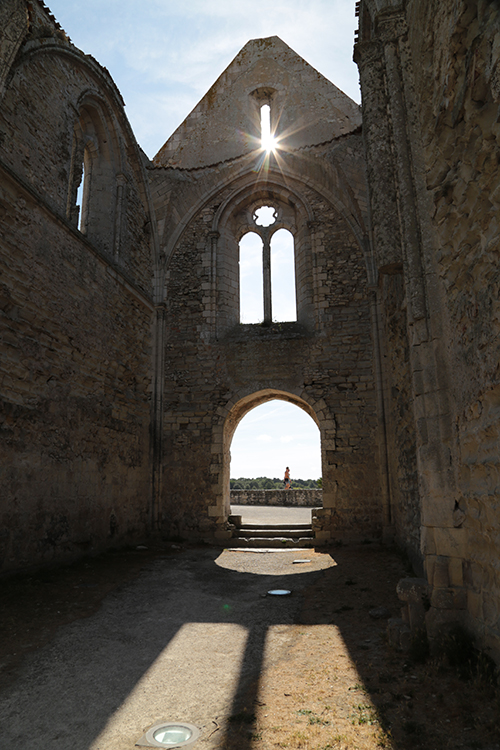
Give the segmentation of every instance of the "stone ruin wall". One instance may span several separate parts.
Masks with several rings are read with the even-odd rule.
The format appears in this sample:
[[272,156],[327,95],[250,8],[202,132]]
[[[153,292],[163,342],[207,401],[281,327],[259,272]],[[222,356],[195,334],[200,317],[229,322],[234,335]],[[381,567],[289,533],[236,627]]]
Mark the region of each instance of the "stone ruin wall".
[[390,508],[387,521],[392,527],[395,540],[408,554],[416,570],[422,571],[421,534],[421,504],[417,473],[416,439],[408,326],[409,317],[408,308],[409,296],[404,275],[400,215],[401,208],[397,185],[398,168],[395,164],[394,133],[391,121],[383,47],[377,41],[373,42],[370,15],[376,12],[357,5],[361,19],[360,36],[355,48],[355,60],[359,65],[363,111],[363,134],[365,145],[367,182],[370,188],[370,207],[371,245],[377,288],[377,314],[380,345],[380,363],[383,385],[383,412],[380,418],[384,428],[384,441],[387,447],[386,455],[381,457],[381,463],[386,463],[388,501]]
[[421,519],[416,457],[416,438],[413,418],[412,397],[404,281],[400,269],[389,273],[381,273],[379,282],[381,302],[383,313],[381,324],[383,343],[383,372],[385,391],[387,438],[389,447],[388,456],[388,476],[391,500],[391,518],[397,542],[408,554],[416,571],[421,571],[422,565],[420,550],[420,529]]
[[[365,0],[359,5],[360,29],[355,51],[363,95],[363,120],[371,197],[375,259],[379,269],[379,297],[387,372],[385,397],[389,442],[389,469],[395,475],[394,461],[400,448],[395,444],[406,431],[409,480],[414,446],[420,502],[421,544],[431,603],[425,619],[429,635],[433,638],[446,623],[462,621],[497,658],[500,653],[498,546],[498,353],[498,148],[500,12],[495,4],[486,2],[409,2],[402,6],[390,2]],[[407,407],[398,402],[404,390],[394,389],[394,373],[401,384],[405,378],[403,365],[408,351]]]
[[500,649],[500,569],[498,563],[498,542],[500,538],[500,476],[499,472],[500,408],[500,308],[499,233],[500,185],[498,175],[500,156],[500,11],[495,3],[455,1],[452,9],[435,0],[424,4],[413,2],[408,7],[409,41],[413,59],[420,61],[414,66],[415,84],[418,97],[427,186],[432,208],[437,250],[436,255],[440,289],[446,310],[445,345],[450,364],[457,445],[456,469],[458,489],[456,523],[460,525],[462,537],[458,548],[437,550],[437,554],[463,559],[463,565],[454,564],[449,575],[467,590],[467,613],[474,630],[498,653]]
[[[271,389],[280,397],[298,397],[322,412],[319,422],[323,445],[324,516],[322,521],[327,537],[347,539],[380,536],[382,520],[378,459],[378,438],[372,343],[372,321],[365,259],[355,237],[340,214],[317,192],[301,183],[300,191],[315,216],[310,227],[297,225],[297,236],[314,234],[319,324],[275,324],[267,328],[240,325],[224,308],[215,336],[208,325],[212,309],[223,307],[210,296],[210,264],[207,259],[213,238],[212,223],[220,205],[236,191],[237,183],[231,185],[199,208],[185,229],[168,262],[166,273],[166,305],[163,473],[163,523],[177,535],[192,538],[224,531],[225,521],[216,507],[229,484],[229,461],[221,438],[228,415],[239,399]],[[151,173],[159,219],[167,195],[170,201],[169,212],[176,213],[172,201],[188,206],[198,194],[203,177],[212,192],[218,182],[230,182],[231,173],[238,173],[234,165],[228,164],[191,174],[189,170],[152,169]],[[332,147],[331,151],[346,150],[346,168],[360,156],[361,142],[359,133]],[[237,289],[224,291],[230,306],[237,303]],[[273,204],[272,191],[266,187],[266,202]],[[186,268],[197,270],[187,275]]]
[[[149,239],[142,229],[148,220],[144,199],[145,185],[138,179],[141,169],[116,90],[108,75],[69,43],[42,7],[34,3],[31,19],[23,12],[17,16],[21,46],[6,82],[4,97],[0,107],[2,260],[0,279],[0,310],[3,331],[0,347],[0,443],[3,516],[0,540],[0,565],[5,570],[66,560],[142,538],[149,526],[150,493],[149,423],[150,419],[152,303],[150,299],[152,256]],[[107,126],[127,186],[118,254],[113,249],[114,216],[110,214],[108,225],[100,224],[100,237],[91,242],[78,231],[68,214],[74,124],[82,93],[91,91],[101,102],[101,107],[108,112]]]

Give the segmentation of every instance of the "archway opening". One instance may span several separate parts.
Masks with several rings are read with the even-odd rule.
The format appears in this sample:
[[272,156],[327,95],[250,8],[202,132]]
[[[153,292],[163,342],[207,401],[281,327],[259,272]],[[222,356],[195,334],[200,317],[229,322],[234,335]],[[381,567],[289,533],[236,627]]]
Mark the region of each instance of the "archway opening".
[[[240,502],[253,508],[266,506],[303,509],[304,518],[310,519],[310,508],[319,506],[317,494],[308,491],[320,489],[321,465],[321,449],[320,432],[315,422],[304,410],[290,402],[274,399],[251,409],[240,421],[235,431],[231,444],[230,488],[235,491],[231,497],[232,508],[239,508]],[[287,487],[285,475],[288,466],[290,481]],[[297,522],[301,522],[301,515],[297,512]],[[282,490],[297,491],[292,495]]]

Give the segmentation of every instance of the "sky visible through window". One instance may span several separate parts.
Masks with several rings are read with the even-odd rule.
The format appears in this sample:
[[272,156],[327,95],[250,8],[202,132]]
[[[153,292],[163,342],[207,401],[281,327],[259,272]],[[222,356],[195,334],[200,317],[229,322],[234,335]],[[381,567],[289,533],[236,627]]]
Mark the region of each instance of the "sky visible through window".
[[230,474],[231,478],[245,477],[250,478],[262,476],[283,478],[285,467],[290,466],[291,479],[318,479],[321,475],[321,459],[319,430],[312,418],[301,409],[287,402],[274,400],[255,408],[244,417],[236,429],[231,446],[231,463]]
[[[285,229],[280,229],[273,235],[271,243],[271,276],[273,320],[280,322],[296,321],[296,302],[293,235]],[[260,323],[263,319],[263,281],[262,258],[262,239],[253,232],[248,232],[240,242],[240,317],[241,323]]]

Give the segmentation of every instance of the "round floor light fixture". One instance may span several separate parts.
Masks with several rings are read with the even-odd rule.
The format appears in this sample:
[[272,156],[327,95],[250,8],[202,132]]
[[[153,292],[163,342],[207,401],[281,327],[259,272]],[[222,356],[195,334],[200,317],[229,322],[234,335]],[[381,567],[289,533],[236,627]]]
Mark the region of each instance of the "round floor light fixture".
[[152,726],[136,744],[136,746],[149,747],[172,748],[182,748],[190,746],[200,738],[200,730],[194,725],[184,722],[161,722]]
[[291,595],[292,592],[290,590],[282,589],[275,589],[267,591],[268,595],[275,596],[286,596]]

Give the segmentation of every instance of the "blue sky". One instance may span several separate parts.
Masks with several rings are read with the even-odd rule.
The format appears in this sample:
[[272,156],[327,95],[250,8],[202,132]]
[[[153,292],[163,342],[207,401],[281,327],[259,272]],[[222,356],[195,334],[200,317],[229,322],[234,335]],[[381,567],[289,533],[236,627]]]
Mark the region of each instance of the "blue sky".
[[[45,2],[75,44],[109,70],[125,101],[127,115],[138,142],[151,159],[199,101],[249,39],[276,35],[332,82],[358,103],[360,99],[358,71],[351,59],[356,21],[353,0],[201,0],[50,0]],[[273,401],[254,410],[240,423],[233,439],[231,477],[282,476],[286,465],[290,466],[292,478],[317,478],[321,475],[319,433],[312,419],[298,408],[284,402]]]
[[139,144],[151,159],[249,39],[276,35],[354,100],[360,102],[357,68],[352,61],[353,36],[357,24],[354,15],[354,0],[251,0],[112,0],[45,0],[47,4],[74,44],[108,68],[125,100],[126,111]]

